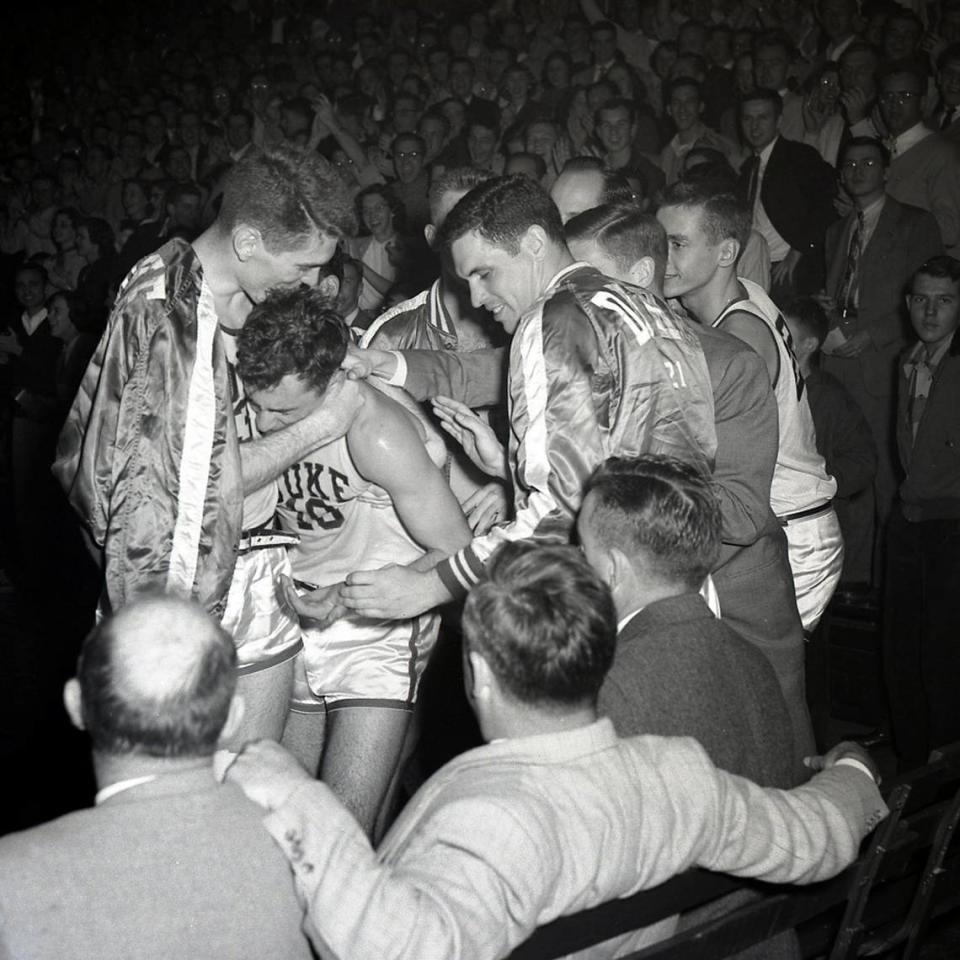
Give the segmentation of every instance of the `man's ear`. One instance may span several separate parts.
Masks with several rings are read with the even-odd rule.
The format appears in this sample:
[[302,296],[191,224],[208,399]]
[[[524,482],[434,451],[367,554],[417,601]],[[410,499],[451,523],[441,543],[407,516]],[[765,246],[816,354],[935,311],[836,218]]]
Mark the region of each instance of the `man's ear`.
[[724,267],[735,266],[740,252],[740,245],[738,241],[731,237],[721,241],[719,245],[719,265]]
[[260,232],[256,228],[241,224],[234,229],[232,235],[232,243],[235,254],[241,262],[245,262],[251,258],[262,245],[262,238]]
[[221,744],[230,742],[239,730],[245,715],[246,709],[246,705],[242,695],[238,692],[235,692],[230,704],[226,721],[220,735],[219,740]]
[[428,246],[432,249],[435,241],[437,230],[435,226],[430,222],[423,227],[424,236]]
[[330,274],[325,276],[320,279],[317,285],[317,289],[326,297],[333,301],[338,296],[340,289],[340,280],[334,275]]
[[630,267],[628,273],[632,282],[638,286],[645,288],[649,288],[654,284],[656,268],[653,258],[649,256],[643,256]]
[[63,700],[66,711],[73,726],[80,731],[85,729],[82,713],[82,699],[79,681],[75,677],[68,680],[65,684],[63,692]]
[[537,262],[542,261],[545,257],[548,246],[547,236],[543,228],[538,225],[534,224],[527,229],[520,242],[521,249]]
[[478,651],[472,650],[468,652],[467,661],[469,673],[468,683],[472,699],[477,702],[488,702],[493,690],[493,674],[485,658]]

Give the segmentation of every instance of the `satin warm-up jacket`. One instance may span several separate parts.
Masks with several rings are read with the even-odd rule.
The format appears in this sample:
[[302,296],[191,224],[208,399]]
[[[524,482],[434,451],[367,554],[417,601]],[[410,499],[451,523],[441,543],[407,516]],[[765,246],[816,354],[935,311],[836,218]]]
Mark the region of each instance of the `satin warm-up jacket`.
[[530,538],[543,542],[568,543],[588,476],[609,456],[632,457],[647,453],[667,454],[711,468],[716,450],[713,395],[702,347],[694,331],[671,314],[665,305],[643,289],[614,281],[588,265],[577,262],[559,273],[536,305],[522,317],[511,343],[509,382],[511,421],[510,461],[515,484],[515,520],[473,540],[465,549],[438,564],[437,573],[454,596],[467,590],[482,577],[484,563],[503,541]]
[[234,568],[242,521],[242,478],[228,369],[211,292],[202,282],[201,264],[191,245],[176,239],[139,262],[123,284],[104,335],[87,370],[60,437],[54,472],[103,555],[105,592],[101,608],[115,610],[142,592],[165,591],[195,598],[215,617],[222,614]]

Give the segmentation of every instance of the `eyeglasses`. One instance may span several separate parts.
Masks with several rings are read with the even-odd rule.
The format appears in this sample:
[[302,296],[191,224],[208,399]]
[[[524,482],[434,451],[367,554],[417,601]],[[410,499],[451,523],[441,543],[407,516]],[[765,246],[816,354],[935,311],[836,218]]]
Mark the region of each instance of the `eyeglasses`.
[[846,172],[853,172],[860,168],[870,170],[880,165],[881,161],[879,159],[870,157],[859,160],[846,160],[841,165],[841,171]]
[[394,153],[394,159],[404,160],[409,159],[415,159],[421,156],[421,152],[413,150],[415,151],[405,151]]
[[913,91],[885,91],[879,95],[878,99],[882,102],[887,104],[894,103],[898,105],[902,105],[920,96],[919,92]]

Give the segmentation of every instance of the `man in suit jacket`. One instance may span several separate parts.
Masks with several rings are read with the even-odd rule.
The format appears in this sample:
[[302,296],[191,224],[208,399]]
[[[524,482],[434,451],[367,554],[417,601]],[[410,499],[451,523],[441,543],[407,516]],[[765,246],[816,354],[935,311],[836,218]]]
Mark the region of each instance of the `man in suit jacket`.
[[956,42],[949,45],[940,55],[937,60],[937,84],[940,96],[940,107],[933,117],[934,125],[945,138],[960,145],[960,43]]
[[918,339],[899,359],[897,431],[898,449],[905,476],[890,523],[884,618],[884,667],[893,737],[903,768],[922,764],[932,748],[960,738],[960,704],[955,683],[960,671],[960,649],[956,636],[960,615],[960,435],[957,413],[960,401],[960,261],[943,255],[924,263],[914,275],[906,298],[911,322]]
[[921,68],[911,62],[900,61],[889,65],[881,77],[879,102],[881,115],[890,135],[889,145],[892,157],[887,182],[887,193],[902,203],[914,205],[930,211],[938,222],[945,251],[952,256],[960,256],[960,153],[956,143],[931,130],[924,124],[922,114],[923,98],[927,88],[927,79]]
[[[826,233],[826,288],[831,325],[839,332],[829,335],[822,368],[837,378],[859,404],[872,430],[878,453],[878,468],[874,483],[877,531],[883,531],[894,500],[897,474],[892,425],[894,408],[895,359],[906,344],[906,328],[902,305],[905,286],[915,269],[930,257],[942,252],[939,228],[933,216],[925,210],[900,203],[884,191],[890,154],[878,140],[860,136],[849,141],[840,156],[840,178],[855,207],[844,219],[831,224]],[[874,570],[871,555],[847,558],[851,578],[875,583],[880,570]]]
[[211,759],[220,736],[236,728],[242,714],[242,702],[236,695],[236,653],[231,638],[196,605],[164,596],[131,604],[100,624],[86,640],[78,665],[78,676],[67,683],[63,699],[73,723],[91,734],[98,790],[96,806],[0,840],[0,955],[26,960],[67,956],[79,960],[170,957],[251,958],[278,956],[307,959],[312,955],[301,929],[302,917],[286,862],[263,828],[257,808],[235,787],[216,782]]
[[587,559],[611,588],[619,620],[617,650],[599,695],[600,712],[610,717],[620,735],[650,734],[696,737],[719,767],[769,786],[790,787],[805,778],[791,761],[793,741],[789,712],[773,669],[762,653],[713,615],[698,592],[720,549],[721,514],[717,494],[708,477],[692,465],[664,456],[647,455],[636,459],[610,458],[588,480],[576,530]]
[[[487,579],[470,591],[464,610],[467,693],[486,743],[447,763],[413,797],[376,851],[326,786],[313,780],[277,745],[263,742],[247,747],[227,773],[270,812],[264,822],[290,860],[308,908],[307,930],[324,953],[350,960],[420,960],[447,957],[493,960],[507,955],[541,923],[656,884],[692,864],[777,881],[809,882],[827,877],[855,857],[859,841],[883,813],[865,752],[847,743],[816,764],[824,772],[794,791],[769,790],[715,768],[695,740],[652,737],[617,738],[609,719],[597,716],[596,697],[616,648],[616,616],[609,590],[575,547],[506,542],[489,565]],[[603,955],[618,955],[671,934],[673,923],[669,920],[606,943]]]
[[744,95],[739,106],[742,136],[754,155],[741,166],[741,183],[753,213],[753,226],[764,236],[770,249],[772,272],[771,295],[796,293],[813,294],[823,286],[822,250],[826,228],[836,217],[833,207],[834,172],[812,147],[781,137],[778,130],[782,112],[782,101],[776,90],[758,89]]

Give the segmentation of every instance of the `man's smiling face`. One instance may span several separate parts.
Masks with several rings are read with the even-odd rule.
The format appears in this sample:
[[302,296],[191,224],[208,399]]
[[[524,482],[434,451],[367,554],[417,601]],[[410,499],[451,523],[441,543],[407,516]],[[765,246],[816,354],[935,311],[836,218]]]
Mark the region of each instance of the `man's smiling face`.
[[489,310],[509,334],[514,332],[521,317],[536,301],[542,293],[535,278],[536,273],[532,259],[524,250],[522,243],[516,252],[489,242],[476,231],[471,231],[455,239],[451,246],[451,253],[456,273],[468,283],[472,304]]

